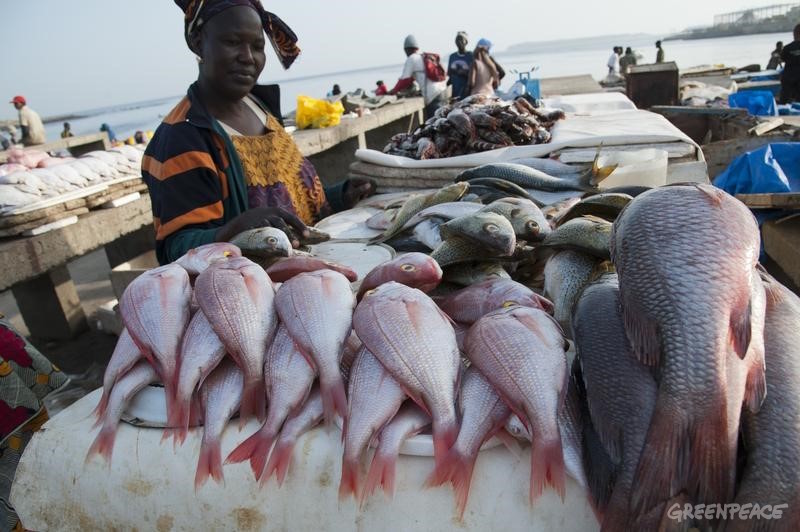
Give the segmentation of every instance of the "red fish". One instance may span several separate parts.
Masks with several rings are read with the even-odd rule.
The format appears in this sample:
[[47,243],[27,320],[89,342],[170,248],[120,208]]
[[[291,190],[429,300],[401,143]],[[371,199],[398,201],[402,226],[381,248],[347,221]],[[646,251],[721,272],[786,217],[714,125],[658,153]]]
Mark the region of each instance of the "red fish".
[[360,300],[364,293],[388,281],[395,281],[410,287],[417,288],[426,293],[437,287],[442,280],[442,270],[434,259],[422,253],[414,252],[401,255],[376,267],[368,273],[362,281],[356,298]]
[[346,277],[351,283],[358,279],[357,273],[347,266],[340,265],[332,262],[312,257],[302,256],[293,256],[279,260],[273,264],[267,269],[267,273],[274,282],[279,283],[284,282],[301,273],[323,270],[331,270],[339,272]]

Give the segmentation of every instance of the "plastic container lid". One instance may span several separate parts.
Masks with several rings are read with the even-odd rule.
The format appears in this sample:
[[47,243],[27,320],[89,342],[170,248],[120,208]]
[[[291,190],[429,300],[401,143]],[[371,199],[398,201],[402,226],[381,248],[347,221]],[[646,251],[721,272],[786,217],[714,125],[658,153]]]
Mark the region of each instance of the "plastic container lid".
[[610,175],[598,184],[599,189],[605,189],[618,186],[644,186],[657,187],[665,185],[667,177],[668,153],[664,150],[650,148],[633,151],[622,151],[612,152],[599,156],[597,163],[600,168],[616,165],[618,166]]

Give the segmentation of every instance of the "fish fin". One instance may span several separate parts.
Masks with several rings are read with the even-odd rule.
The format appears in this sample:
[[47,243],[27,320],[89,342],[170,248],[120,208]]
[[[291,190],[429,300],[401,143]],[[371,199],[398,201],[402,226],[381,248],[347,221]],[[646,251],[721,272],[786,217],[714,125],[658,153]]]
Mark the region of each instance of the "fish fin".
[[279,486],[284,482],[287,471],[291,461],[295,441],[291,441],[279,440],[275,445],[270,455],[266,466],[259,480],[259,484],[263,486],[274,471],[276,475],[276,479]]
[[623,318],[626,334],[634,354],[639,361],[648,366],[657,366],[659,362],[661,349],[660,342],[660,336],[657,323],[650,318],[630,296],[626,297],[627,291],[620,286],[621,313]]
[[235,448],[227,457],[225,463],[227,464],[243,462],[249,458],[254,477],[258,480],[262,474],[266,460],[266,456],[269,452],[272,442],[272,438],[260,429]]
[[747,303],[743,309],[739,312],[733,311],[730,318],[730,331],[733,347],[740,359],[744,359],[751,341],[752,329],[751,325],[752,301],[748,299]]
[[747,408],[750,412],[755,413],[759,411],[764,400],[767,394],[767,387],[765,373],[765,361],[761,356],[751,367],[747,375],[744,400]]
[[204,442],[201,447],[194,484],[196,491],[203,486],[209,477],[213,478],[218,483],[222,483],[224,479],[221,458],[220,440],[207,444]]
[[590,421],[585,421],[583,426],[582,447],[583,460],[587,477],[589,495],[597,514],[602,515],[609,504],[612,493],[612,488],[616,485],[617,467],[607,452],[598,434],[595,430]]
[[107,407],[110,396],[110,390],[106,391],[104,388],[101,397],[97,405],[93,411],[91,415],[95,417],[97,423],[95,423],[94,427],[97,427],[99,423],[101,423]]
[[553,487],[563,502],[565,495],[565,469],[562,446],[559,438],[549,443],[543,443],[535,438],[532,444],[530,488],[529,502],[532,504],[542,493],[546,485]]
[[433,438],[435,463],[438,465],[444,458],[455,442],[458,436],[459,428],[454,419],[453,422],[445,424],[441,423],[433,422]]
[[341,372],[337,369],[323,380],[322,375],[320,375],[320,391],[322,399],[325,424],[326,428],[330,428],[337,413],[345,420],[347,417],[347,401]]
[[91,445],[86,457],[85,463],[88,463],[94,455],[98,455],[104,458],[109,468],[110,468],[113,449],[118,425],[108,426],[105,423],[102,428]]
[[454,491],[458,520],[462,521],[469,495],[471,480],[477,456],[472,456],[464,455],[453,448],[451,448],[441,463],[437,465],[432,473],[428,478],[425,484],[426,487],[438,486],[448,481],[451,482]]
[[266,395],[265,386],[263,378],[257,378],[250,382],[246,382],[243,389],[240,410],[240,429],[246,424],[248,417],[253,416],[262,422],[265,420],[266,402]]
[[369,496],[373,495],[378,486],[382,486],[385,493],[392,496],[394,491],[394,481],[397,455],[388,455],[376,450],[372,458],[363,488],[362,487],[360,498],[360,507],[363,507],[364,503]]
[[519,458],[521,455],[521,447],[519,443],[514,436],[511,435],[505,428],[501,428],[495,435],[505,446],[512,454],[515,458]]
[[341,501],[352,495],[356,500],[360,499],[359,483],[360,467],[358,460],[343,459],[342,464],[341,478],[339,487],[338,496],[339,500]]
[[722,199],[726,193],[714,186],[701,183],[691,183],[697,190],[705,194],[707,198],[712,205],[717,206],[721,205]]

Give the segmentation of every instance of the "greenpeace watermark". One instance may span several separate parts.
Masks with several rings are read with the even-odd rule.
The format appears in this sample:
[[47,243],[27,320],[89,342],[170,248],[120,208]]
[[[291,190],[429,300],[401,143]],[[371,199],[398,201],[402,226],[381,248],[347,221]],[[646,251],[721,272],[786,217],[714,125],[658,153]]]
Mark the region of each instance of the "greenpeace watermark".
[[773,520],[781,519],[784,510],[788,509],[788,504],[768,505],[760,505],[756,503],[738,504],[700,504],[694,505],[676,503],[669,507],[667,514],[668,518],[679,522],[692,519],[703,520],[713,520],[717,519],[728,520],[752,520],[756,519]]

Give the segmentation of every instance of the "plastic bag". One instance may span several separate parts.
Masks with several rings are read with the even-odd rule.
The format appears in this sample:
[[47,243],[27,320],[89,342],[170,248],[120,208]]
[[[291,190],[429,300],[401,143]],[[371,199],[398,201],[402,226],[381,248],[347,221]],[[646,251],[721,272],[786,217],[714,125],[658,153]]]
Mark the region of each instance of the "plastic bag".
[[307,96],[299,95],[297,101],[296,124],[299,129],[318,128],[324,128],[338,125],[344,112],[344,107],[340,101],[332,102],[312,98]]

